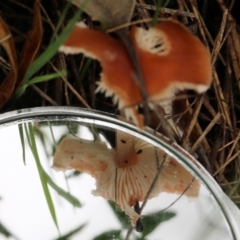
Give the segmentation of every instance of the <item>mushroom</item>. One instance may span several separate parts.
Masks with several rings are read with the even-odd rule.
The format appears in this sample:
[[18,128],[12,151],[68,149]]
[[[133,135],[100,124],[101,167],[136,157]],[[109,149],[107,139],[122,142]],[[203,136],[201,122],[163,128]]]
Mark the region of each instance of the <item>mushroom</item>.
[[119,109],[125,108],[125,113],[128,118],[132,117],[134,121],[140,125],[143,120],[137,113],[135,106],[141,102],[141,99],[139,90],[135,84],[134,77],[134,69],[127,52],[121,41],[115,39],[106,33],[99,31],[90,29],[82,22],[76,24],[72,32],[64,44],[60,48],[59,50],[67,54],[75,54],[82,53],[88,57],[98,60],[101,64],[102,69],[101,80],[97,83],[98,85],[96,92],[104,92],[107,97],[113,96],[113,102],[118,105]]
[[117,131],[116,149],[111,149],[107,147],[105,143],[99,142],[89,141],[67,136],[60,143],[56,151],[54,158],[53,167],[57,170],[63,170],[74,169],[82,172],[86,172],[96,179],[96,189],[92,191],[93,195],[102,197],[108,200],[114,201],[130,218],[132,226],[135,226],[137,221],[141,216],[134,211],[133,207],[138,202],[143,202],[149,190],[158,171],[156,164],[158,160],[160,167],[162,164],[162,171],[157,181],[148,198],[149,199],[158,196],[161,192],[165,192],[177,194],[183,194],[189,197],[194,198],[198,196],[200,185],[198,181],[188,171],[174,159],[169,157],[164,162],[165,154],[162,150],[157,149],[149,143],[123,132]]
[[[160,104],[164,102],[164,105],[171,105],[172,98],[177,90],[190,89],[194,90],[199,93],[205,92],[209,87],[211,83],[211,68],[210,55],[205,47],[198,38],[191,34],[187,28],[174,19],[163,20],[155,26],[147,30],[141,28],[133,27],[130,31],[130,36],[139,61],[143,76],[146,89],[150,100]],[[60,51],[69,54],[83,53],[87,56],[100,61],[102,68],[101,79],[98,83],[97,92],[105,92],[105,96],[113,96],[113,102],[118,104],[119,109],[123,109],[128,119],[132,118],[137,125],[143,127],[143,119],[137,112],[136,105],[143,101],[139,90],[135,83],[134,75],[134,68],[126,49],[120,41],[103,32],[89,29],[82,21],[76,25],[66,42],[60,47]],[[171,107],[166,109],[167,114],[171,111]]]
[[[212,73],[211,68],[210,54],[206,48],[196,36],[192,35],[187,28],[176,20],[172,19],[170,20],[163,20],[158,24],[156,26],[146,30],[142,28],[133,27],[130,33],[133,44],[140,63],[147,90],[151,100],[153,101],[162,103],[162,106],[171,104],[172,99],[179,90],[194,90],[199,93],[205,92],[211,84],[211,77]],[[165,108],[165,113],[170,114],[169,110]]]

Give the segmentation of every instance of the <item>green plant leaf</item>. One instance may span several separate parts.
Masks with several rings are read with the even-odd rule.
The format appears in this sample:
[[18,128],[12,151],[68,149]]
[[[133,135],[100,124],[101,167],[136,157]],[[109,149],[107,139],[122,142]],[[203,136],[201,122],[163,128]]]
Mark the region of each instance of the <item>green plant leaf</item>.
[[67,240],[71,239],[71,237],[82,230],[87,224],[83,224],[78,227],[72,230],[66,234],[56,239],[57,240]]
[[128,216],[121,210],[120,210],[114,202],[110,201],[108,201],[108,202],[110,206],[117,218],[121,223],[122,224],[122,228],[124,228],[128,229],[130,225],[130,220]]
[[121,230],[112,230],[105,232],[99,235],[92,239],[95,240],[112,240],[116,239],[120,240],[124,238],[121,237]]
[[13,236],[9,230],[0,222],[0,235],[2,235],[6,237],[7,238],[9,238]]
[[143,216],[142,217],[142,223],[144,228],[142,234],[142,238],[139,239],[143,240],[145,236],[151,233],[157,226],[166,221],[167,221],[176,216],[176,213],[168,211],[163,211],[165,212],[160,211],[160,212],[155,213],[151,215]]

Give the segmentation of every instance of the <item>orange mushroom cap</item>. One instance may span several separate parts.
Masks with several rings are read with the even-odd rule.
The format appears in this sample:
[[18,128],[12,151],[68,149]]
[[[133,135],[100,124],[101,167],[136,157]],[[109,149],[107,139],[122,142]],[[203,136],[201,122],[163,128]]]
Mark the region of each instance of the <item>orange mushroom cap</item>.
[[157,101],[174,96],[176,90],[180,90],[189,89],[194,90],[199,93],[205,92],[209,87],[211,83],[211,68],[210,55],[205,47],[198,38],[191,34],[188,29],[177,21],[172,19],[170,20],[164,20],[154,27],[147,30],[140,28],[133,27],[131,30],[131,38],[138,57],[140,62],[147,91],[152,99]]
[[[190,187],[184,194],[189,197],[197,197],[199,192],[200,184],[196,179],[192,183],[193,177],[188,171],[172,158],[163,163],[165,153],[144,141],[122,132],[117,132],[117,145],[116,149],[108,149],[104,143],[81,140],[71,137],[67,137],[62,140],[55,153],[53,167],[58,170],[74,169],[91,174],[96,180],[96,189],[91,192],[96,196],[101,196],[106,199],[114,201],[130,217],[132,226],[135,226],[140,216],[132,207],[138,201],[143,202],[150,187],[157,173],[156,155],[160,165],[163,164],[163,169],[158,180],[149,197],[149,199],[157,196],[162,192],[181,194],[186,188]],[[117,177],[116,174],[116,167],[117,169]]]
[[134,78],[134,69],[127,52],[125,48],[121,42],[113,38],[109,35],[103,32],[89,29],[83,22],[77,23],[69,37],[59,50],[67,54],[73,54],[82,53],[86,56],[100,61],[102,69],[101,77],[101,81],[98,83],[97,92],[104,92],[107,97],[113,96],[114,103],[121,109],[127,106],[130,106],[125,111],[127,118],[132,117],[135,122],[142,122],[141,118],[137,114],[135,107],[135,105],[141,102],[140,92],[135,83]]
[[[207,90],[211,83],[211,69],[210,56],[207,50],[197,37],[193,36],[183,25],[174,20],[164,20],[154,27],[147,30],[140,28],[132,27],[130,35],[139,60],[148,94],[150,99],[158,102],[164,99],[168,99],[167,104],[171,104],[171,99],[177,90],[187,89],[191,89],[201,93]],[[136,122],[138,126],[142,126],[143,120],[137,112],[135,106],[143,101],[139,90],[135,83],[133,65],[125,48],[122,43],[103,32],[89,29],[82,21],[76,25],[66,42],[60,47],[60,51],[73,54],[82,53],[89,57],[100,61],[102,68],[101,80],[98,84],[97,91],[104,92],[106,96],[113,96],[114,103],[118,103],[118,107],[124,110],[127,118],[131,118]]]

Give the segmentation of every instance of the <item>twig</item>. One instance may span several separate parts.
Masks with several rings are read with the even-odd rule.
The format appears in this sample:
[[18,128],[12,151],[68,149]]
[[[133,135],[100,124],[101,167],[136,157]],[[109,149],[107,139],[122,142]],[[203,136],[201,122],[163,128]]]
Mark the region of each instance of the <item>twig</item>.
[[219,112],[211,122],[200,136],[196,142],[194,143],[189,152],[191,153],[189,154],[193,154],[196,150],[197,148],[200,144],[202,140],[206,135],[212,128],[217,122],[220,119],[221,115]]
[[31,87],[41,96],[50,103],[54,106],[60,106],[56,103],[58,102],[56,102],[45,93],[38,87],[37,87],[34,83]]
[[[160,8],[160,12],[164,13],[173,14],[178,13],[179,16],[181,16],[195,18],[195,15],[192,13],[180,10],[178,10],[167,8]],[[156,7],[152,5],[145,4],[139,3],[136,4],[137,7],[146,9],[155,11],[156,9]]]
[[185,147],[186,147],[187,144],[189,140],[189,137],[193,129],[196,124],[197,118],[199,114],[199,112],[201,108],[204,98],[204,95],[201,95],[199,100],[198,98],[197,104],[195,108],[194,112],[192,116],[192,118],[188,126],[188,127],[184,133],[182,139],[182,146]]

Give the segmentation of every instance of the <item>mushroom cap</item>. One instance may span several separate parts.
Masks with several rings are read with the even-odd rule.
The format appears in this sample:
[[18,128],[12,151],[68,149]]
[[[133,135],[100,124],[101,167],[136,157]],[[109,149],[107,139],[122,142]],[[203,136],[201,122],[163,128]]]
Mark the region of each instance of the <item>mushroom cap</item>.
[[[167,105],[171,104],[171,99],[177,90],[191,89],[201,93],[207,90],[211,83],[211,67],[210,56],[207,50],[200,40],[189,32],[187,28],[175,20],[165,20],[148,30],[141,28],[133,27],[130,32],[130,36],[135,50],[139,60],[144,79],[145,86],[150,99],[157,102],[168,98]],[[132,118],[137,125],[143,127],[143,120],[137,112],[135,106],[143,101],[141,94],[135,82],[135,73],[133,65],[125,48],[120,41],[103,32],[89,29],[83,22],[77,24],[64,44],[60,47],[60,51],[73,54],[82,53],[89,57],[100,61],[102,68],[101,79],[96,90],[98,92],[104,92],[107,97],[113,96],[113,101],[119,108],[124,110],[127,118]]]
[[157,196],[162,192],[181,194],[188,188],[184,195],[194,198],[198,196],[200,185],[196,178],[194,181],[192,174],[172,158],[168,158],[164,161],[165,157],[165,153],[144,141],[122,132],[117,132],[117,145],[116,149],[109,149],[104,143],[81,140],[71,137],[64,138],[57,148],[54,158],[53,167],[62,170],[73,169],[91,174],[96,180],[96,189],[91,192],[96,196],[101,196],[106,199],[114,201],[131,219],[131,223],[134,227],[140,216],[132,207],[138,201],[143,202],[149,190],[158,171],[156,162],[158,161],[162,169],[158,180],[155,186],[149,195],[149,199]]
[[89,29],[83,22],[78,22],[75,26],[69,37],[60,48],[59,50],[67,54],[75,54],[82,53],[88,57],[98,60],[100,63],[102,68],[101,79],[95,92],[103,92],[108,97],[113,97],[113,101],[120,109],[125,108],[125,113],[128,118],[132,117],[134,121],[139,123],[141,126],[143,121],[136,111],[135,106],[142,101],[139,89],[138,88],[135,83],[134,76],[134,68],[126,50],[121,41],[113,38],[109,35],[101,31]]
[[101,142],[95,142],[87,140],[80,139],[70,136],[66,136],[68,137],[64,137],[58,146],[54,155],[53,164],[53,168],[58,171],[62,171],[74,169],[81,172],[85,172],[96,178],[96,174],[100,171],[102,172],[106,170],[107,166],[106,162],[108,162],[115,158],[115,152],[112,150],[107,148],[106,144]]
[[151,99],[158,101],[166,98],[170,98],[175,95],[176,90],[180,90],[189,89],[194,90],[199,93],[205,92],[211,84],[211,77],[212,73],[211,68],[210,55],[207,49],[196,36],[192,35],[188,29],[177,21],[172,19],[170,20],[163,20],[158,24],[156,26],[146,30],[142,28],[133,27],[130,32],[132,41],[140,62],[147,90]]

